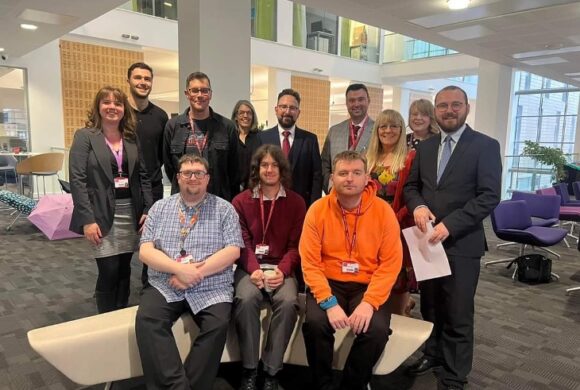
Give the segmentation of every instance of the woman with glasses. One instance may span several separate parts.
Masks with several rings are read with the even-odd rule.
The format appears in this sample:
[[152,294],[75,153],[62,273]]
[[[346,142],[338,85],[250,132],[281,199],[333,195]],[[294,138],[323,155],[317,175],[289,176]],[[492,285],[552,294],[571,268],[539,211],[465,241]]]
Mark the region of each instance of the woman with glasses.
[[126,95],[120,89],[108,86],[101,89],[95,97],[86,122],[86,127],[76,132],[70,152],[69,166],[71,190],[74,206],[70,229],[85,236],[92,246],[98,269],[98,275],[95,292],[98,313],[102,313],[126,307],[128,303],[130,287],[130,262],[139,240],[138,233],[152,204],[152,197],[150,184],[144,163],[136,142],[135,128],[136,124],[134,115]]
[[250,165],[252,156],[261,144],[261,141],[258,135],[258,121],[256,112],[251,102],[244,100],[239,100],[236,104],[232,112],[231,119],[236,125],[238,132],[239,141],[238,146],[238,151],[240,178],[240,192],[248,188],[248,184],[250,173]]
[[406,141],[409,149],[415,149],[418,143],[440,132],[440,130],[435,118],[434,111],[434,107],[431,101],[424,99],[419,99],[412,102],[409,109],[409,126],[412,131],[411,133],[407,134]]
[[[407,151],[406,137],[402,134],[405,128],[404,119],[398,111],[388,109],[381,112],[375,121],[366,155],[371,178],[377,186],[377,195],[389,203],[395,212],[401,228],[405,228],[413,225],[412,215],[408,213],[403,201],[402,193],[416,150]],[[410,290],[416,290],[417,285],[408,249],[403,238],[403,266],[389,298],[388,303],[391,313],[409,316],[414,304],[410,297]]]

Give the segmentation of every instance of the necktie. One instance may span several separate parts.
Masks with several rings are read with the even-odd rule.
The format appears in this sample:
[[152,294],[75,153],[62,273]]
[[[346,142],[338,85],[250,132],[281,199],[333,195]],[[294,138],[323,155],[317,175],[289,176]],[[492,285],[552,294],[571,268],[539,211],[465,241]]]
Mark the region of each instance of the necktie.
[[447,135],[444,140],[443,148],[437,174],[437,184],[438,184],[443,173],[449,161],[452,151],[451,144],[452,140],[451,136]]
[[282,132],[282,134],[284,137],[282,145],[282,150],[286,157],[288,157],[290,152],[290,145],[289,138],[290,132],[286,130]]
[[355,125],[357,126],[353,126],[353,129],[352,138],[349,139],[349,149],[355,149],[357,142],[359,131],[361,128],[361,126]]

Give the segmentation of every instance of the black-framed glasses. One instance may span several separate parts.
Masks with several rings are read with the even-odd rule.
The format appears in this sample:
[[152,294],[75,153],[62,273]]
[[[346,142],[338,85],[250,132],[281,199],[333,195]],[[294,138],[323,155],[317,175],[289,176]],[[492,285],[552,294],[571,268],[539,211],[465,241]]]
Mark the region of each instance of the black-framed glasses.
[[204,96],[207,96],[211,92],[211,88],[190,88],[189,90],[188,88],[188,93],[192,95],[200,94]]
[[196,179],[201,179],[205,178],[208,173],[204,171],[181,171],[177,173],[182,177],[187,179],[191,179],[193,175]]

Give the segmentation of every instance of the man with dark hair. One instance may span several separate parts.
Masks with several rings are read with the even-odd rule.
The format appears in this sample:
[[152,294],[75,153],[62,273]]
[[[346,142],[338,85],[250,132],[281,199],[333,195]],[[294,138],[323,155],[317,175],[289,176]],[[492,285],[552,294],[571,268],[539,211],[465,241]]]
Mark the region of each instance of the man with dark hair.
[[[137,124],[136,131],[140,153],[142,154],[151,184],[152,190],[153,202],[163,198],[163,188],[161,167],[163,163],[163,134],[165,126],[168,120],[168,116],[165,111],[156,105],[149,101],[149,96],[152,90],[153,76],[153,71],[150,66],[141,62],[132,64],[128,69],[127,76],[127,81],[129,85],[130,91],[128,98],[136,118]],[[141,278],[144,287],[147,283],[147,267],[144,263]]]
[[404,195],[408,210],[412,212],[416,225],[425,233],[429,222],[435,224],[429,242],[443,244],[451,267],[451,276],[421,281],[421,312],[424,319],[434,323],[434,329],[424,347],[424,356],[409,368],[409,374],[420,375],[438,367],[438,389],[463,389],[472,366],[474,334],[474,299],[480,271],[480,261],[486,246],[483,222],[500,200],[502,166],[499,143],[488,136],[473,130],[465,123],[470,108],[465,91],[455,86],[448,86],[439,91],[435,98],[435,116],[442,132],[418,144],[416,156],[404,189]]
[[297,283],[294,273],[299,264],[298,244],[306,210],[304,200],[296,193],[290,190],[291,174],[289,163],[279,147],[272,145],[262,145],[255,153],[251,161],[250,188],[234,198],[233,205],[239,215],[245,247],[241,252],[234,278],[235,282],[234,315],[242,360],[243,372],[241,390],[256,390],[260,347],[260,311],[263,301],[272,305],[272,315],[265,347],[261,358],[265,375],[263,389],[274,390],[278,388],[277,374],[282,368],[283,357],[297,319]]
[[260,133],[262,144],[272,144],[280,147],[290,162],[292,169],[292,189],[303,197],[307,207],[322,196],[322,189],[321,163],[317,135],[297,127],[296,122],[300,114],[300,96],[298,92],[292,89],[285,89],[279,93],[277,105],[275,109],[278,120],[278,125]]
[[349,327],[356,335],[344,368],[340,390],[365,389],[371,378],[373,368],[382,354],[389,337],[390,315],[386,303],[401,268],[402,260],[402,247],[397,219],[391,207],[376,196],[376,186],[367,174],[366,159],[355,151],[345,151],[334,156],[332,177],[334,184],[329,194],[313,204],[307,213],[299,246],[304,278],[309,290],[306,294],[306,317],[303,328],[308,364],[312,371],[316,389],[332,389],[332,367],[335,330]]
[[[217,374],[229,326],[233,296],[233,264],[240,254],[240,250],[243,246],[238,216],[231,204],[217,196],[206,193],[210,179],[208,162],[199,156],[185,155],[178,160],[176,176],[180,191],[170,197],[156,202],[150,210],[141,237],[140,260],[149,265],[149,285],[144,290],[136,317],[135,330],[146,386],[150,389],[170,388],[175,389],[211,389]],[[172,332],[172,325],[182,314],[190,311],[200,331],[183,365]]]
[[204,157],[209,163],[210,180],[207,191],[229,201],[239,192],[239,182],[237,146],[238,142],[237,129],[232,121],[213,111],[209,104],[212,97],[211,83],[207,75],[201,72],[194,72],[187,77],[185,94],[189,102],[189,106],[183,114],[169,120],[165,128],[163,149],[164,165],[168,177],[172,182],[172,194],[178,191],[176,176],[178,159],[185,154],[191,154]]
[[367,114],[368,108],[370,103],[370,99],[367,88],[364,84],[350,84],[346,90],[346,105],[350,118],[331,127],[328,133],[323,146],[321,158],[322,164],[323,190],[329,194],[331,185],[330,181],[332,161],[337,154],[345,150],[353,150],[364,152],[368,145],[374,122]]

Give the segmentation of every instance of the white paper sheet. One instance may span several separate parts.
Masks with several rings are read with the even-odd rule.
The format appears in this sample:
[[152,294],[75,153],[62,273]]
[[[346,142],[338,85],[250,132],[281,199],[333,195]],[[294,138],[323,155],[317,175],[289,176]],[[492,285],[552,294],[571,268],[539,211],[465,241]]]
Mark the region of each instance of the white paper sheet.
[[404,236],[408,246],[415,274],[417,281],[427,280],[441,277],[451,275],[451,272],[448,259],[441,243],[431,244],[427,241],[433,232],[433,226],[427,223],[427,232],[423,233],[415,226],[408,228],[402,230]]

